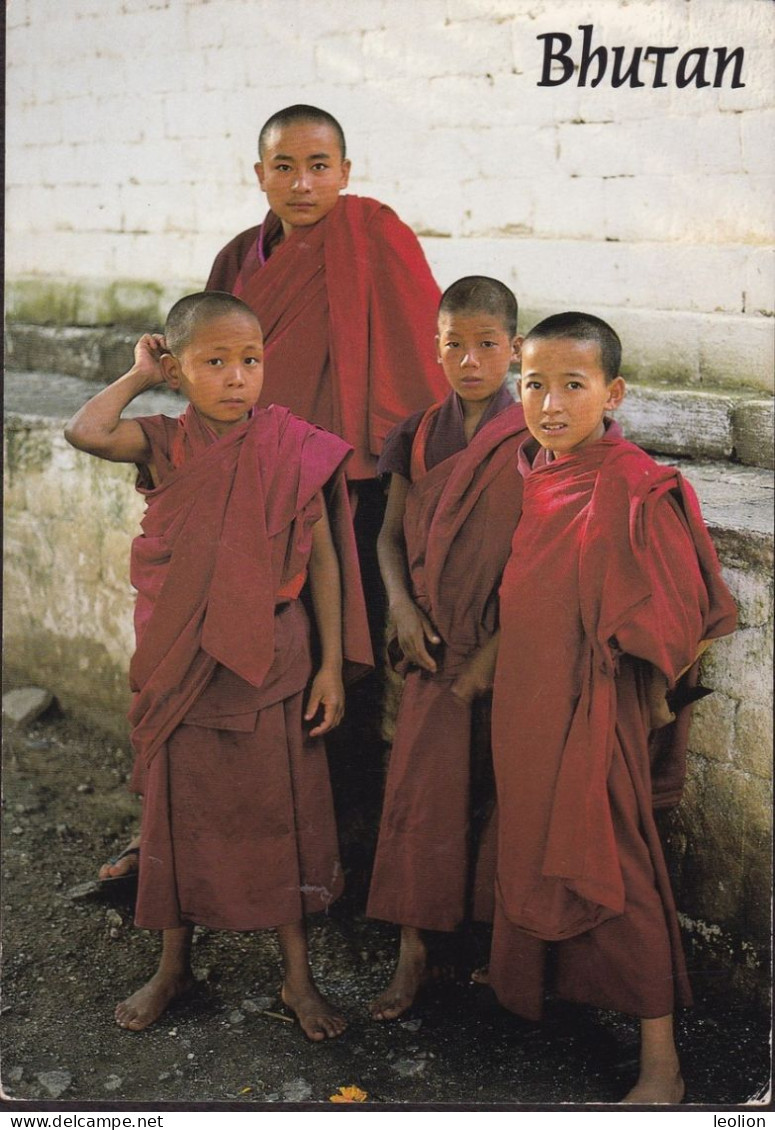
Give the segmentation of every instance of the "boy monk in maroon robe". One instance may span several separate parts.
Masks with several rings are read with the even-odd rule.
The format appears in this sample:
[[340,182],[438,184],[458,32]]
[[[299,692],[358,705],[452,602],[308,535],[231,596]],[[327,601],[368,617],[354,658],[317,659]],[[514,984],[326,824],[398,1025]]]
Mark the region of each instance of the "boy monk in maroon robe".
[[[304,913],[325,908],[340,894],[342,882],[326,761],[320,736],[338,724],[343,714],[342,655],[368,666],[370,653],[342,467],[350,449],[342,440],[298,419],[279,405],[256,409],[263,381],[262,328],[251,310],[232,295],[207,293],[182,298],[169,313],[164,337],[146,334],[136,345],[134,367],[86,404],[68,424],[66,436],[73,445],[105,459],[139,464],[138,488],[148,499],[142,534],[132,545],[131,579],[138,592],[135,616],[137,647],[129,671],[135,695],[130,714],[136,758],[132,785],[145,796],[136,921],[141,927],[163,930],[162,960],[154,977],[115,1009],[119,1026],[143,1030],[193,984],[189,952],[194,924],[232,930],[277,929],[284,965],[282,997],[313,1041],[341,1034],[346,1020],[314,986],[307,956]],[[162,416],[126,420],[120,415],[135,395],[164,381],[187,397],[190,405],[178,421]],[[312,672],[308,621],[299,597],[308,577],[321,656],[305,707],[302,700]],[[347,590],[344,628],[341,590]]]
[[454,931],[467,917],[492,918],[493,848],[491,756],[489,746],[489,702],[497,627],[497,589],[518,518],[521,483],[515,453],[527,434],[522,411],[505,384],[511,362],[518,360],[517,303],[511,291],[497,280],[473,275],[456,281],[442,296],[438,317],[437,354],[451,390],[443,402],[413,416],[391,434],[379,462],[380,471],[391,474],[387,509],[378,547],[401,669],[406,675],[389,765],[383,811],[367,914],[401,924],[400,954],[391,982],[370,1006],[375,1019],[393,1019],[408,1009],[427,974],[427,940],[422,931]]
[[563,998],[641,1017],[640,1076],[625,1103],[680,1103],[685,1090],[673,1037],[673,1006],[691,1003],[675,908],[652,807],[676,798],[676,760],[684,751],[661,741],[662,759],[652,763],[649,738],[654,721],[665,722],[665,695],[679,709],[681,675],[694,664],[703,642],[734,631],[736,614],[693,491],[675,468],[661,466],[623,436],[606,416],[623,398],[619,339],[607,324],[587,314],[567,313],[544,320],[528,334],[522,348],[521,398],[530,435],[518,454],[524,481],[522,512],[500,591],[501,632],[493,698],[493,755],[499,811],[496,898],[490,982],[502,1004],[527,1018],[540,1018],[547,942],[554,946],[554,991]]
[[355,449],[346,470],[348,480],[372,480],[387,432],[415,410],[423,409],[446,392],[437,368],[432,341],[440,292],[416,237],[391,209],[375,200],[341,193],[347,187],[350,170],[342,127],[330,114],[313,106],[295,105],[275,113],[260,130],[256,175],[271,208],[262,224],[237,235],[216,257],[206,288],[234,292],[255,311],[264,329],[268,374],[259,402],[285,404],[296,414],[341,436]]

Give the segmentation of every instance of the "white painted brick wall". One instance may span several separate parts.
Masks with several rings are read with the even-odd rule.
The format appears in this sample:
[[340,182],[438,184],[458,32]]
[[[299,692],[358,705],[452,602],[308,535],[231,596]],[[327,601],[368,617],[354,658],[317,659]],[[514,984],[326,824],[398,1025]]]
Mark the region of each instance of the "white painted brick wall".
[[[765,0],[363,0],[103,0],[15,0],[7,7],[8,277],[133,278],[190,286],[202,283],[217,247],[265,211],[253,174],[256,129],[273,110],[300,99],[323,105],[343,120],[353,161],[352,189],[390,202],[417,231],[444,235],[428,246],[446,281],[484,261],[500,265],[526,309],[591,306],[638,311],[653,330],[642,337],[646,366],[672,363],[664,342],[678,342],[684,314],[713,349],[688,343],[702,378],[769,387],[773,262],[763,250],[772,240],[773,78],[772,38],[775,8]],[[582,24],[593,24],[593,46],[680,45],[664,69],[671,80],[679,53],[698,46],[745,47],[744,89],[611,89],[607,78],[597,87],[537,87],[543,57],[539,34],[563,32],[573,37],[572,56],[578,61]],[[643,65],[642,76],[650,83],[654,65]]]

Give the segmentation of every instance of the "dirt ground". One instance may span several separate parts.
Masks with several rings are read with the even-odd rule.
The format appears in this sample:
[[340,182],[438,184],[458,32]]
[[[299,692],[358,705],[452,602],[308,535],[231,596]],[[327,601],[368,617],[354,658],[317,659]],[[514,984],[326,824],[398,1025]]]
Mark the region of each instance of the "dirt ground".
[[[355,877],[350,894],[311,928],[312,961],[318,983],[348,1014],[351,1026],[341,1039],[314,1046],[278,1003],[278,952],[272,935],[239,935],[197,930],[194,953],[198,988],[143,1034],[119,1030],[112,1018],[115,1003],[147,979],[154,966],[158,939],[132,925],[133,891],[124,886],[99,891],[92,882],[99,863],[125,842],[137,819],[136,802],[125,789],[130,760],[128,750],[60,715],[55,708],[31,728],[6,734],[4,763],[3,866],[2,1086],[6,1100],[20,1100],[32,1110],[54,1100],[105,1109],[119,1103],[176,1109],[182,1104],[225,1104],[232,1109],[271,1103],[290,1110],[325,1103],[343,1087],[358,1086],[370,1104],[447,1105],[458,1110],[472,1104],[499,1110],[517,1104],[532,1111],[548,1104],[614,1104],[627,1090],[637,1070],[637,1023],[614,1014],[550,1003],[543,1025],[527,1024],[497,1007],[488,989],[471,985],[464,970],[486,952],[486,937],[472,936],[457,947],[458,975],[433,986],[401,1021],[382,1025],[367,1018],[367,1004],[389,975],[396,935],[391,927],[366,920],[362,914],[363,860],[351,835],[344,862]],[[705,994],[677,1023],[689,1103],[724,1107],[763,1100],[769,1082],[769,1018]]]

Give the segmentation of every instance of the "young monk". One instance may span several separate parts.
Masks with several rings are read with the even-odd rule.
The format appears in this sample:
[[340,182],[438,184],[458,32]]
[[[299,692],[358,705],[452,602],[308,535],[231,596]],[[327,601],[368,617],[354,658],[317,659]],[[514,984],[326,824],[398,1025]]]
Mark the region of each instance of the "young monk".
[[387,511],[377,547],[401,669],[406,675],[388,771],[385,797],[367,914],[401,924],[399,957],[391,982],[370,1006],[374,1019],[394,1019],[410,1007],[427,974],[428,952],[424,931],[454,931],[469,913],[480,919],[492,918],[493,852],[489,700],[497,634],[497,589],[518,518],[521,487],[515,452],[527,434],[522,411],[505,384],[511,363],[518,360],[517,302],[510,290],[495,279],[474,275],[458,280],[442,296],[438,315],[437,356],[451,390],[443,402],[411,417],[390,435],[379,463],[380,472],[391,475]]
[[[680,1103],[685,1090],[673,1036],[673,1006],[691,1003],[675,908],[652,809],[676,789],[676,760],[684,751],[660,742],[667,762],[652,764],[649,741],[655,713],[668,717],[663,696],[676,709],[682,692],[679,681],[706,641],[734,631],[737,616],[694,493],[675,468],[661,466],[623,436],[607,415],[621,403],[626,387],[619,373],[621,345],[615,332],[597,317],[573,312],[545,319],[528,334],[523,345],[520,390],[530,438],[519,451],[524,483],[522,514],[500,590],[501,633],[493,697],[493,753],[499,811],[496,898],[490,981],[501,1003],[527,1018],[540,1019],[547,943],[553,943],[554,991],[563,998],[641,1017],[641,1072],[625,1103]],[[661,682],[661,712],[654,692]]]
[[354,449],[346,471],[349,480],[374,480],[378,458],[388,431],[413,411],[423,409],[446,391],[436,365],[432,342],[439,291],[416,237],[391,209],[372,199],[340,194],[347,188],[351,166],[341,126],[331,114],[310,105],[292,105],[272,115],[260,130],[256,174],[270,209],[262,224],[237,235],[216,257],[206,288],[234,292],[254,310],[264,327],[268,373],[259,403],[286,404],[294,413],[343,437]]
[[[284,964],[282,997],[312,1041],[340,1035],[345,1017],[319,994],[310,973],[303,914],[328,907],[343,887],[322,735],[337,725],[343,713],[342,664],[344,655],[368,665],[370,653],[342,468],[348,445],[277,406],[256,409],[263,382],[262,328],[251,310],[231,295],[206,293],[185,297],[171,309],[163,336],[146,334],[137,342],[134,367],[88,402],[69,422],[65,435],[74,446],[105,459],[139,464],[138,488],[148,499],[142,534],[132,545],[131,579],[138,592],[135,616],[137,647],[129,671],[135,696],[130,714],[136,758],[132,785],[145,797],[136,920],[144,928],[163,930],[162,957],[154,977],[115,1009],[120,1027],[143,1030],[193,984],[189,949],[194,924],[232,930],[277,929]],[[158,416],[127,420],[121,414],[136,395],[165,381],[190,403],[179,420]],[[318,636],[320,660],[304,707],[304,693],[312,672],[308,621],[299,595],[308,577]],[[347,590],[343,633],[341,592]]]

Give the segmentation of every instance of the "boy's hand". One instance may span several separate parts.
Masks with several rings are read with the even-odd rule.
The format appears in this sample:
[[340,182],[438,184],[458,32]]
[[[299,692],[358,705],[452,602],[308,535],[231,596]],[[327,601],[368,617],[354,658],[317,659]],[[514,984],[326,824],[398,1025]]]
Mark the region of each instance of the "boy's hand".
[[304,717],[305,722],[311,722],[319,711],[323,709],[323,720],[309,731],[309,737],[321,736],[339,725],[344,715],[344,689],[340,671],[336,671],[321,667],[313,681]]
[[450,688],[452,694],[463,702],[470,704],[474,699],[483,695],[490,691],[493,685],[499,638],[499,633],[497,633],[469,659]]
[[397,641],[408,663],[434,673],[438,670],[436,661],[427,649],[426,639],[433,647],[441,643],[441,639],[429,619],[413,601],[407,601],[391,609],[391,616],[396,632]]
[[163,354],[168,352],[164,336],[160,334],[145,333],[134,346],[135,372],[144,379],[147,388],[155,387],[164,382],[165,378],[160,362],[160,358]]

